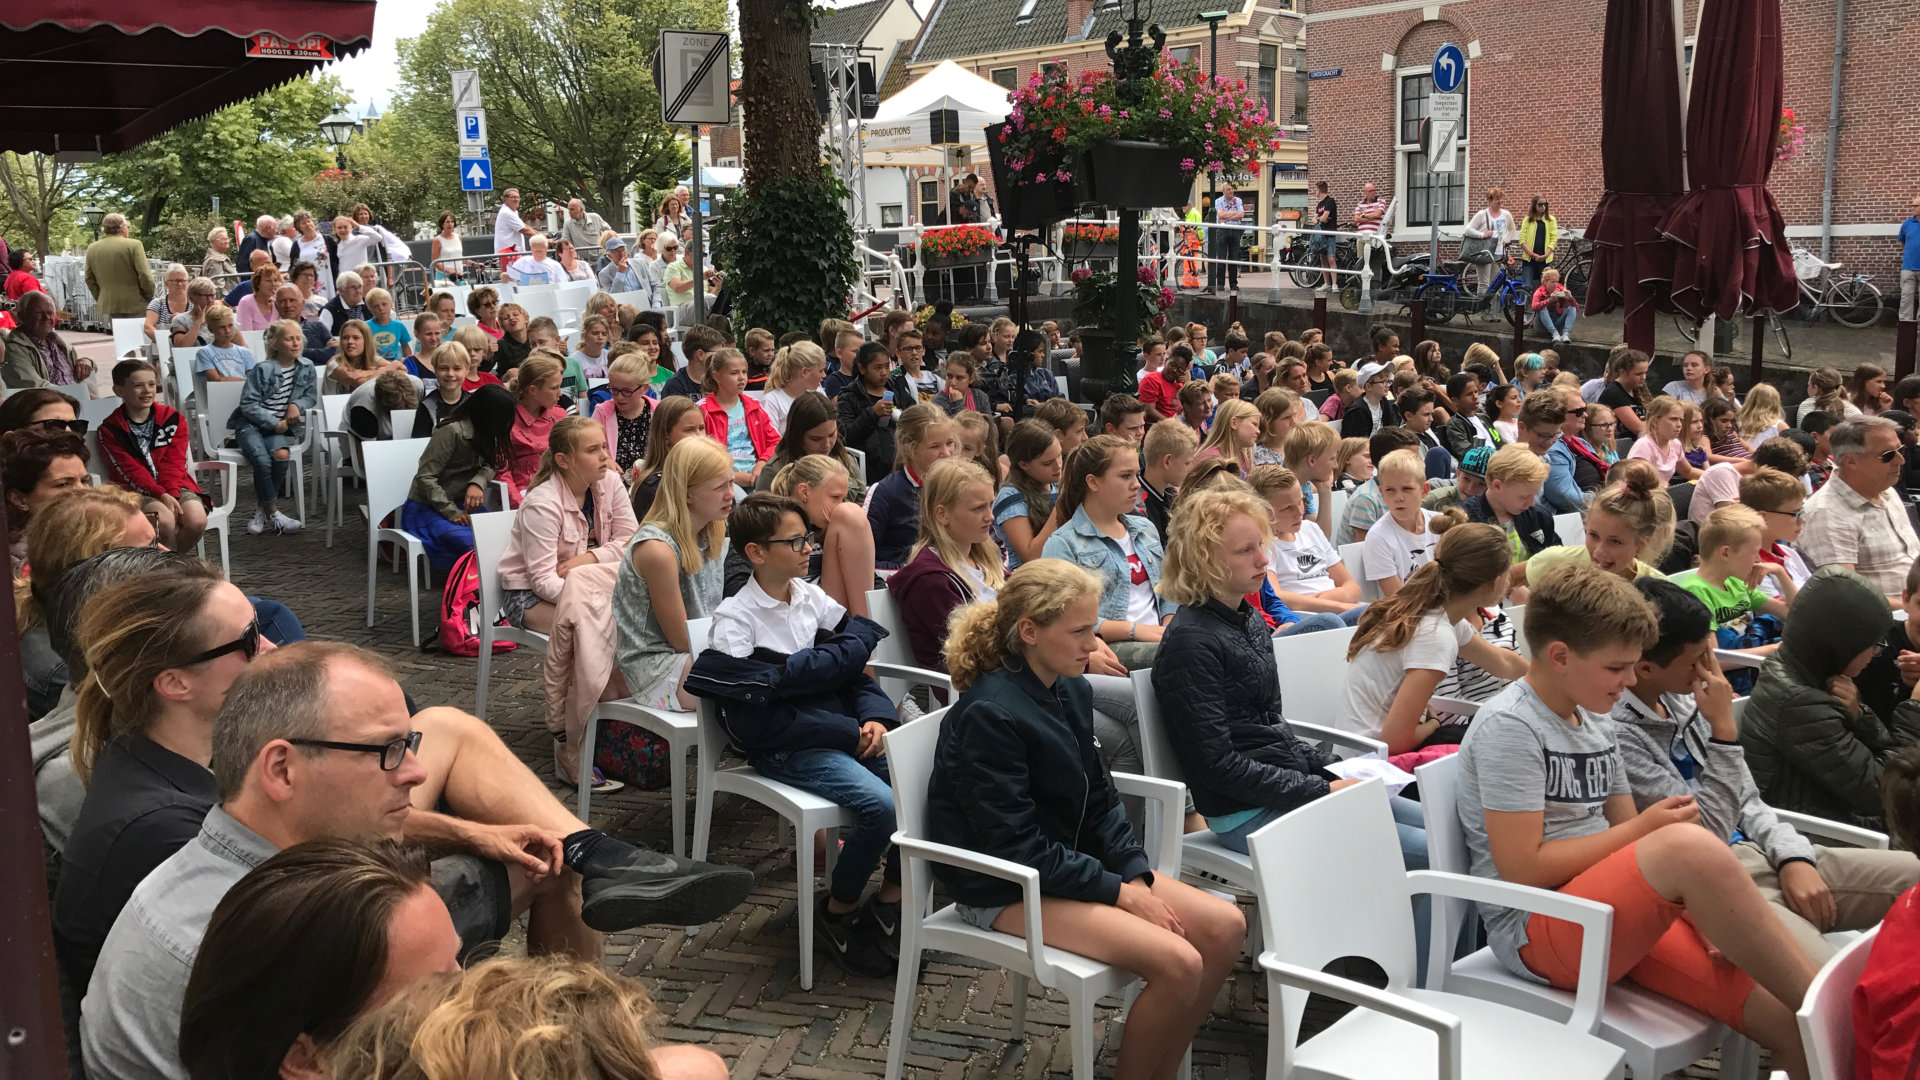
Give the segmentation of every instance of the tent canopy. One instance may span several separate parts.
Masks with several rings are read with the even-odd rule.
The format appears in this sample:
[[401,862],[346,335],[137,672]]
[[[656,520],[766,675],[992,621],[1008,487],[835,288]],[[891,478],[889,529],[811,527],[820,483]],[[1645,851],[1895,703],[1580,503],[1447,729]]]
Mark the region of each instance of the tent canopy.
[[0,149],[84,157],[125,150],[169,129],[303,75],[329,61],[362,50],[371,42],[375,0],[31,0],[0,5],[0,83],[8,88],[0,102]]
[[[1012,106],[1010,93],[998,85],[945,60],[932,70],[881,103],[874,118],[865,122],[865,143],[868,153],[928,150],[938,153],[940,146],[955,143],[985,146],[984,127],[1004,120]],[[930,113],[940,110],[954,110],[958,123],[957,138],[948,143],[934,142]],[[904,163],[895,159],[886,163]]]

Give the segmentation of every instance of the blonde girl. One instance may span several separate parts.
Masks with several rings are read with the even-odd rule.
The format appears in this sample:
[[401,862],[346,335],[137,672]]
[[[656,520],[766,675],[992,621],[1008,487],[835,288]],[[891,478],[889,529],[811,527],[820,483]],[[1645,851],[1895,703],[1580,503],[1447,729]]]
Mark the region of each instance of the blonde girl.
[[1571,563],[1587,563],[1627,580],[1660,575],[1655,566],[1673,542],[1676,519],[1674,505],[1653,464],[1645,461],[1627,458],[1612,468],[1608,484],[1594,495],[1584,517],[1584,544],[1549,548],[1533,556],[1526,564],[1529,586],[1534,586],[1553,570]]
[[1352,492],[1372,478],[1376,471],[1370,456],[1369,439],[1361,437],[1348,437],[1340,440],[1335,453],[1335,472],[1332,484],[1336,490]]
[[[945,652],[956,689],[964,690],[942,723],[928,795],[932,840],[1041,868],[1045,943],[1123,966],[1145,978],[1147,986],[1134,1001],[1118,1052],[1115,1080],[1172,1076],[1236,960],[1245,938],[1245,919],[1231,903],[1179,882],[1171,875],[1152,875],[1146,855],[1135,840],[1108,772],[1078,750],[1094,741],[1091,693],[1082,675],[1098,632],[1101,586],[1097,577],[1070,563],[1049,558],[1027,564],[1010,577],[994,599],[972,603],[956,612]],[[935,875],[957,902],[962,921],[1017,936],[1026,933],[1027,914],[1017,886],[968,869],[940,866]],[[1028,823],[1010,833],[1008,820]]]
[[639,346],[630,342],[622,342],[612,348],[608,374],[609,399],[594,407],[592,417],[601,427],[618,472],[626,474],[645,457],[650,435],[655,401],[650,394],[650,386],[655,364]]
[[1006,473],[1006,459],[1000,452],[998,426],[985,414],[968,410],[954,416],[954,423],[959,455],[975,461],[999,483]]
[[735,483],[742,489],[741,496],[754,488],[767,459],[771,457],[780,438],[759,402],[745,394],[748,377],[748,366],[745,356],[733,347],[714,349],[709,356],[700,405],[707,434],[728,447],[735,460]]
[[1699,404],[1683,403],[1682,451],[1687,461],[1694,469],[1703,471],[1709,463],[1708,456],[1710,452],[1703,412]]
[[1285,448],[1287,438],[1303,416],[1302,401],[1292,390],[1280,387],[1272,387],[1260,393],[1252,403],[1260,414],[1261,422],[1258,441],[1252,450],[1252,465],[1285,465]]
[[1506,681],[1517,679],[1526,673],[1526,662],[1515,652],[1491,646],[1466,620],[1476,609],[1497,607],[1506,596],[1514,551],[1502,528],[1443,517],[1432,525],[1439,537],[1432,559],[1414,570],[1398,593],[1370,606],[1362,616],[1348,650],[1345,698],[1335,726],[1384,741],[1390,754],[1406,753],[1421,746],[1441,725],[1428,712],[1428,702],[1440,682],[1461,658]]
[[1781,400],[1778,390],[1770,384],[1762,382],[1755,385],[1749,392],[1737,415],[1737,430],[1746,441],[1755,446],[1780,433],[1785,427]]
[[732,459],[726,448],[713,439],[698,436],[681,441],[667,453],[661,471],[660,492],[632,540],[613,589],[612,610],[618,632],[617,663],[633,698],[644,707],[691,712],[698,704],[682,687],[692,652],[687,621],[710,616],[723,595],[726,518],[734,504]]
[[957,425],[936,405],[918,404],[895,414],[896,453],[894,470],[868,490],[867,513],[875,545],[875,564],[881,570],[902,567],[919,532],[920,487],[934,464],[957,453]]
[[[1047,524],[1063,472],[1064,456],[1052,426],[1033,418],[1018,423],[1007,443],[1008,470],[1005,483],[992,498],[992,523],[1004,536],[1009,568],[1017,569],[1022,563],[1039,558]],[[922,529],[925,536],[924,511]]]
[[[375,377],[390,366],[381,360],[374,350],[372,331],[365,320],[353,319],[346,322],[338,331],[336,353],[326,367],[325,378],[341,392],[349,392]],[[403,364],[395,362],[391,366],[404,371]]]
[[[572,416],[555,423],[549,444],[515,519],[499,565],[504,614],[511,625],[545,634],[551,633],[555,609],[568,575],[580,566],[616,562],[638,529],[618,471],[613,469],[602,426],[591,418]],[[559,754],[564,772],[567,755]]]
[[841,460],[822,454],[809,454],[780,469],[768,490],[800,502],[816,540],[815,561],[810,565],[809,578],[851,613],[868,616],[866,593],[874,580],[874,544],[861,504],[849,500],[851,472]]
[[558,354],[536,349],[516,370],[512,389],[518,404],[510,437],[506,475],[514,507],[518,506],[547,450],[552,428],[566,413],[557,405],[562,394],[564,361]]
[[690,398],[674,396],[662,400],[654,409],[646,453],[632,468],[632,480],[629,492],[636,518],[644,520],[652,505],[662,479],[662,471],[668,452],[682,440],[705,434],[704,421],[696,403]]
[[[472,370],[483,371],[488,367],[491,360],[497,373],[496,378],[503,380],[512,379],[518,363],[502,371],[502,361],[495,358],[495,353],[504,350],[505,341],[496,341],[477,326],[466,326],[455,330],[448,340],[465,348],[468,353]],[[522,353],[519,361],[524,361],[526,354]]]
[[1260,438],[1263,426],[1262,412],[1255,404],[1235,398],[1221,403],[1215,411],[1213,423],[1199,449],[1195,460],[1216,456],[1224,457],[1235,463],[1242,477],[1252,469],[1254,449]]
[[778,350],[772,364],[761,403],[776,432],[784,435],[787,429],[788,417],[794,403],[804,394],[817,391],[826,373],[826,355],[817,344],[803,339]]
[[[1697,473],[1683,453],[1680,438],[1684,417],[1684,405],[1673,398],[1662,396],[1654,398],[1647,406],[1642,434],[1636,439],[1627,456],[1631,459],[1645,460],[1651,463],[1660,475],[1663,483],[1693,479]],[[1615,409],[1616,418],[1620,417],[1623,410],[1630,412],[1624,405]]]

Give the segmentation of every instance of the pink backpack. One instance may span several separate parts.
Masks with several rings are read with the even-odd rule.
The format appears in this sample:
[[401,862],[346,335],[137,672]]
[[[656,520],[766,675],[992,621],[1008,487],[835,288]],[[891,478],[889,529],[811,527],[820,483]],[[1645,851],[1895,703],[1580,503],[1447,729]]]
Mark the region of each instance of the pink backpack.
[[[442,648],[451,655],[477,658],[479,654],[480,585],[476,553],[470,549],[457,559],[450,570],[444,586],[439,618],[439,635]],[[515,642],[495,640],[492,647],[495,654],[517,648]],[[497,613],[490,613],[496,626],[509,625]]]

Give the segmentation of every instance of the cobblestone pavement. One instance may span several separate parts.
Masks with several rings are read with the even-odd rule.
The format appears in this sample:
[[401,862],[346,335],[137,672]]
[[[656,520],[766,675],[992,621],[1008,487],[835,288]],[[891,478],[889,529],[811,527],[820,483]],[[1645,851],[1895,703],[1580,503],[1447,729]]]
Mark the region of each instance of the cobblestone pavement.
[[[734,1080],[767,1075],[810,1080],[884,1073],[893,996],[893,981],[850,976],[821,958],[811,992],[799,988],[793,855],[770,810],[724,795],[716,806],[712,858],[753,868],[760,884],[740,909],[690,935],[682,928],[653,927],[607,937],[607,966],[649,982],[664,1017],[663,1038],[706,1045],[727,1059]],[[384,564],[379,575],[375,626],[366,627],[365,524],[356,513],[325,548],[322,511],[309,500],[310,526],[299,535],[253,537],[243,529],[249,493],[243,491],[232,538],[233,579],[243,590],[283,601],[295,610],[312,638],[352,641],[382,653],[417,702],[473,708],[476,661],[410,645],[405,577]],[[913,1080],[976,1080],[988,1077],[1031,1078],[1072,1072],[1063,998],[1037,991],[1029,1006],[1027,1039],[1010,1042],[1010,982],[1004,973],[936,955],[921,980],[907,1074]],[[1243,959],[1194,1047],[1194,1076],[1243,1080],[1265,1075],[1266,995],[1262,980]],[[491,674],[489,720],[510,746],[542,777],[552,776],[550,743],[544,732],[538,655],[496,657]],[[668,795],[631,789],[593,800],[592,823],[634,842],[669,850],[671,827]],[[422,635],[434,642],[438,592],[421,598]],[[1099,1011],[1102,1037],[1114,1042],[1117,1001]],[[1336,1014],[1312,1007],[1308,1022],[1315,1030]],[[1111,1075],[1111,1045],[1100,1054],[1099,1074]],[[555,785],[556,794],[571,805],[572,793]]]

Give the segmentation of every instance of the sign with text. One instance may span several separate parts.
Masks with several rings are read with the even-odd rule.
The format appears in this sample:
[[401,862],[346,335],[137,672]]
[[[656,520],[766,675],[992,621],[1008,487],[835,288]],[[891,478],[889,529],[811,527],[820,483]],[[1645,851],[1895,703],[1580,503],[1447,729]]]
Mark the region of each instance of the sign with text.
[[486,130],[486,118],[484,109],[473,108],[467,109],[456,109],[457,135],[463,156],[487,156],[484,152],[477,154],[471,152],[476,148],[484,147],[487,143]]
[[731,122],[730,63],[730,40],[727,33],[662,29],[660,33],[660,45],[655,61],[655,78],[660,90],[663,123],[675,125],[725,125]]
[[251,57],[299,59],[304,60],[330,60],[335,58],[331,39],[319,34],[308,35],[297,40],[290,40],[274,33],[262,31],[249,35],[246,56]]

